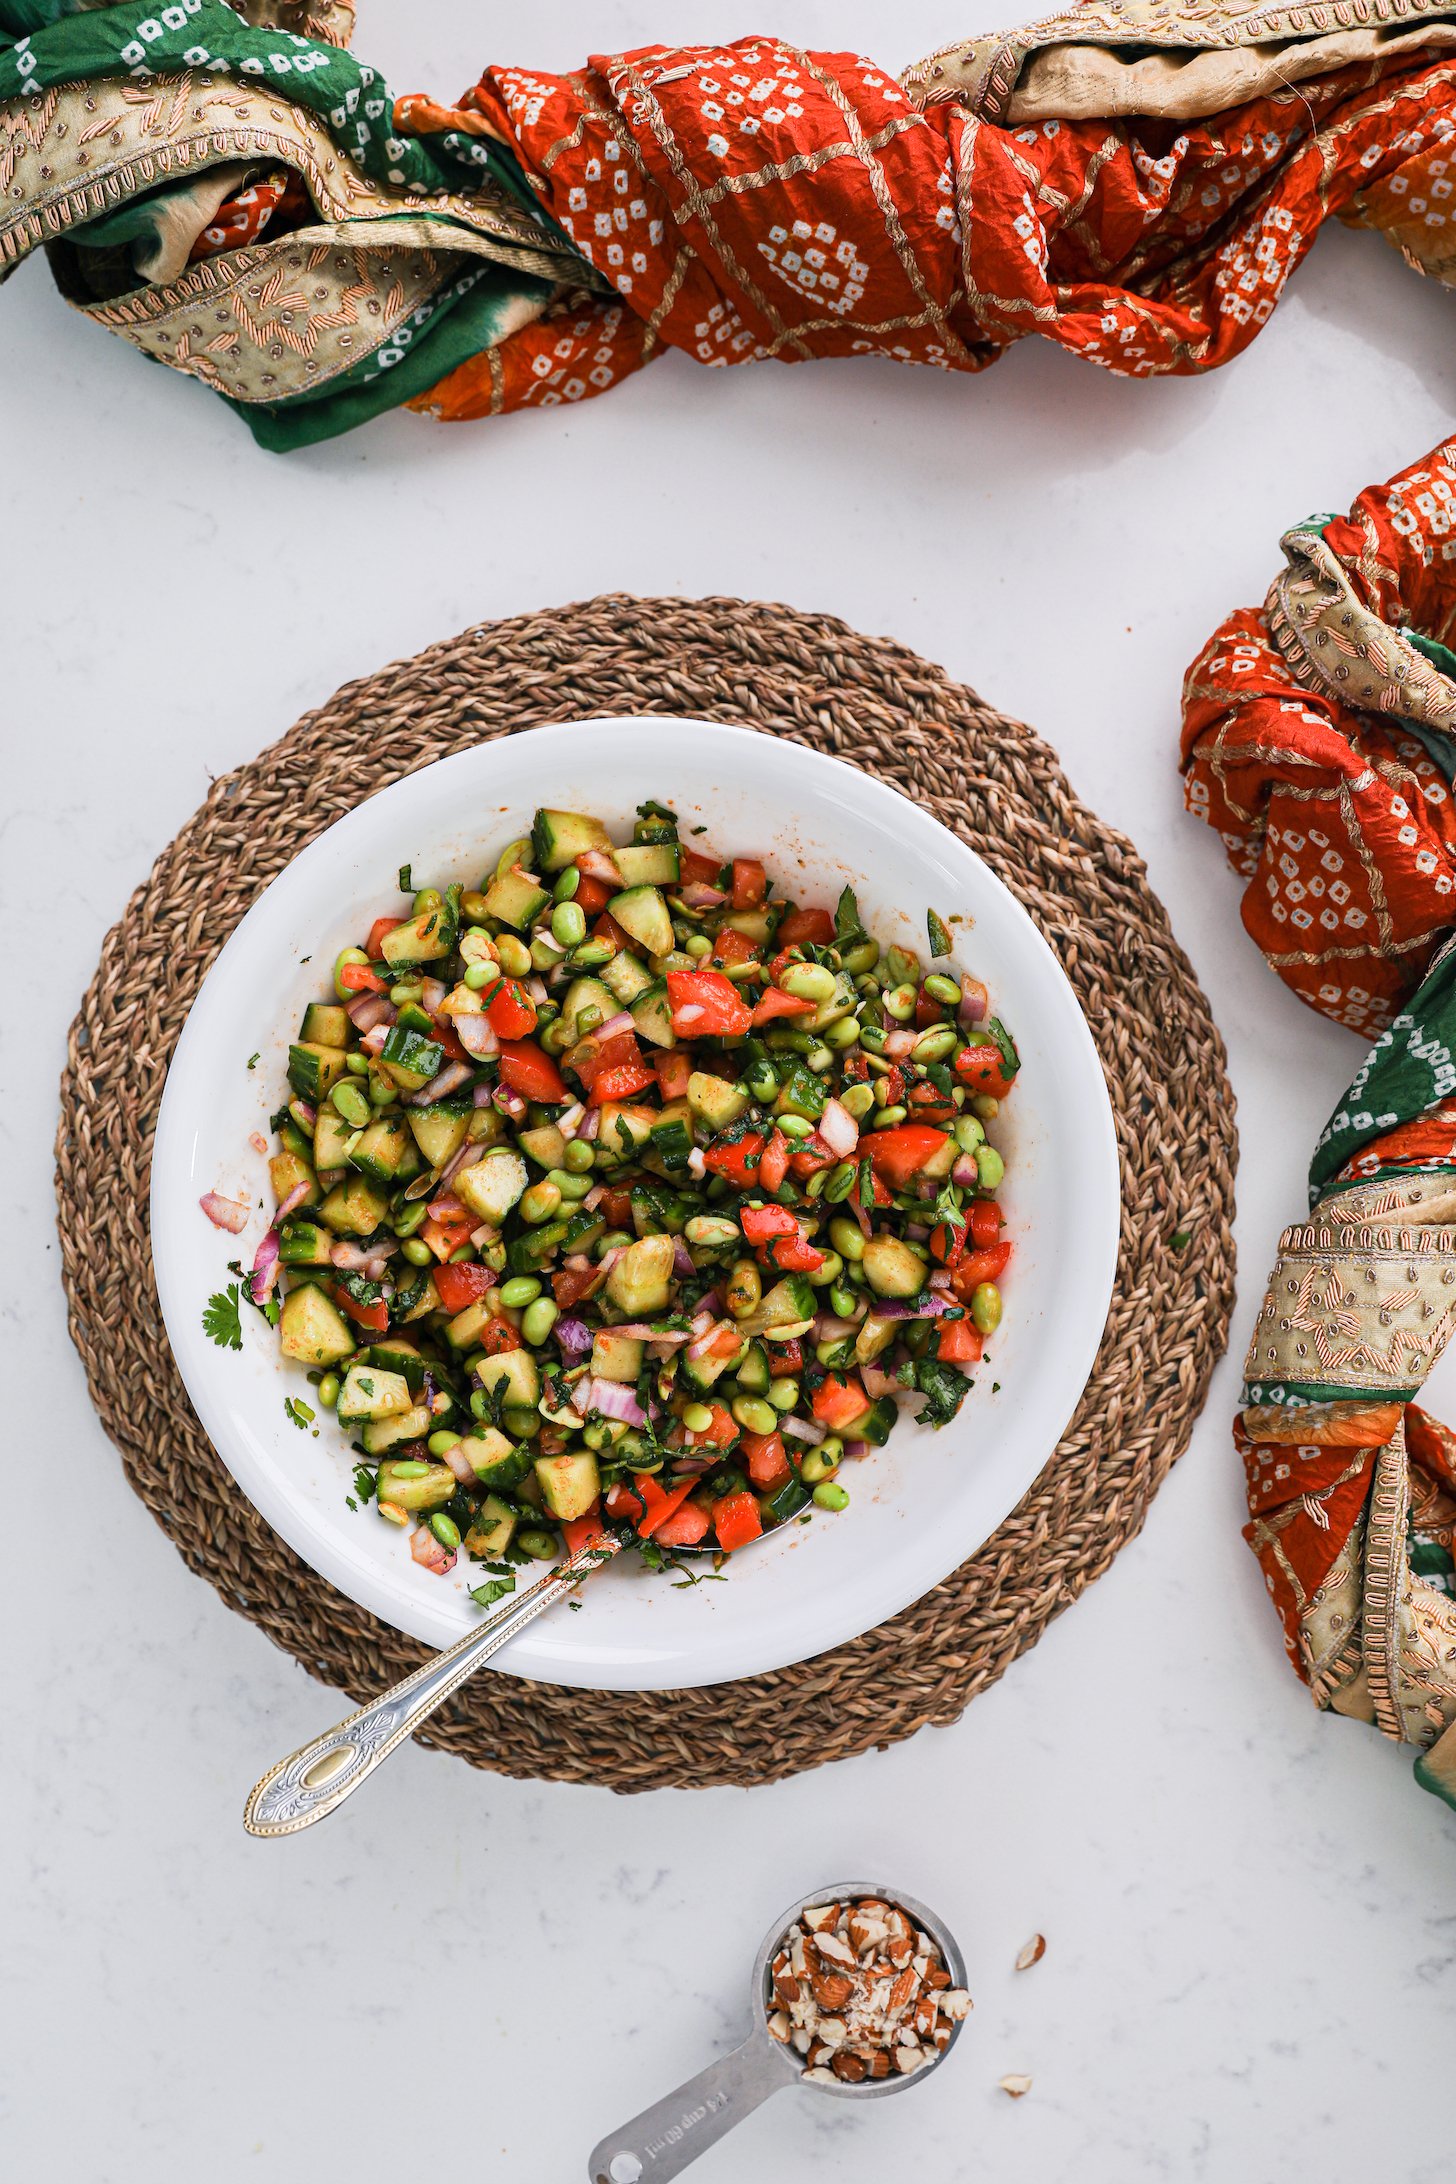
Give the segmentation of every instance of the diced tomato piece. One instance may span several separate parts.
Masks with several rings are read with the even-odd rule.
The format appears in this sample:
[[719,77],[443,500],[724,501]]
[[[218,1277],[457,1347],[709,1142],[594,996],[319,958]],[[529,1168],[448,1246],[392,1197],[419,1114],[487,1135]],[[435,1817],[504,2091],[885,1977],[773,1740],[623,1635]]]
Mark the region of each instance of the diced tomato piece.
[[868,1058],[863,1052],[853,1051],[843,1061],[843,1073],[846,1080],[852,1084],[869,1081],[870,1073]]
[[917,991],[913,1023],[917,1030],[947,1021],[947,1012],[946,1006],[927,993],[923,985]]
[[943,1265],[954,1269],[964,1256],[967,1246],[967,1225],[963,1220],[951,1222],[939,1222],[932,1229],[929,1242],[932,1255]]
[[442,1264],[435,1272],[436,1287],[442,1307],[453,1316],[479,1300],[495,1283],[496,1277],[492,1270],[476,1261],[459,1264]]
[[459,1208],[454,1214],[442,1215],[434,1211],[418,1231],[422,1239],[437,1259],[443,1263],[470,1241],[471,1235],[478,1224],[474,1217]]
[[612,892],[611,888],[603,879],[581,870],[581,859],[577,858],[576,863],[580,876],[575,894],[572,898],[581,908],[588,920],[604,910]]
[[518,1040],[529,1036],[537,1027],[536,1005],[520,981],[503,977],[492,991],[486,1005],[486,1016],[501,1040]]
[[973,1291],[980,1283],[998,1281],[1012,1255],[1013,1245],[1009,1242],[1002,1242],[984,1248],[968,1251],[964,1257],[952,1270],[952,1284],[958,1299],[968,1302]]
[[693,1072],[691,1056],[679,1049],[659,1049],[652,1057],[652,1065],[663,1101],[672,1101],[686,1097],[689,1079]]
[[955,1072],[975,1093],[988,1095],[999,1100],[1008,1096],[1013,1080],[1007,1075],[1001,1051],[993,1042],[966,1046],[956,1057]]
[[712,1524],[720,1549],[729,1554],[762,1534],[762,1520],[755,1497],[745,1490],[722,1497],[713,1505]]
[[906,1092],[906,1083],[904,1074],[899,1064],[892,1063],[881,1080],[885,1084],[884,1105],[899,1104],[905,1100]]
[[709,853],[684,847],[680,855],[680,876],[682,884],[695,884],[716,885],[723,861]]
[[788,1141],[776,1127],[767,1140],[759,1161],[758,1180],[764,1190],[775,1193],[782,1184],[789,1165],[790,1151]]
[[493,1316],[486,1323],[477,1340],[477,1346],[481,1353],[487,1356],[502,1354],[521,1348],[523,1340],[510,1320],[502,1316]]
[[972,1242],[979,1248],[990,1247],[998,1242],[1002,1225],[1001,1208],[992,1200],[975,1200],[969,1209],[969,1225]]
[[[740,1430],[726,1406],[717,1402],[710,1402],[711,1421],[708,1427],[692,1431],[691,1442],[694,1448],[710,1447],[725,1448],[733,1445],[739,1437]],[[735,1349],[738,1341],[735,1330],[729,1330],[735,1334]]]
[[564,1521],[561,1527],[568,1554],[575,1554],[603,1535],[603,1527],[599,1500],[592,1509],[578,1518]]
[[645,1507],[641,1497],[623,1482],[618,1482],[609,1489],[605,1499],[605,1505],[608,1515],[617,1521],[629,1521],[635,1525],[645,1515]]
[[786,1342],[774,1344],[770,1353],[786,1374],[796,1374],[802,1370],[804,1357],[802,1341],[796,1337]]
[[729,1320],[717,1328],[702,1355],[709,1359],[731,1358],[736,1356],[744,1341],[735,1323]]
[[872,1132],[861,1144],[871,1162],[874,1173],[901,1189],[938,1154],[943,1153],[948,1141],[946,1133],[929,1125],[906,1122],[888,1130]]
[[790,1166],[795,1175],[802,1178],[807,1177],[825,1168],[837,1165],[839,1159],[816,1133],[808,1139],[799,1143],[791,1155]]
[[712,952],[712,960],[728,966],[753,960],[757,953],[757,945],[746,935],[731,927],[723,926],[717,935]]
[[755,1028],[780,1018],[797,1016],[813,1012],[817,1004],[807,998],[790,994],[775,986],[769,986],[752,1011],[752,1023]]
[[786,1482],[792,1474],[781,1434],[777,1432],[764,1435],[745,1432],[741,1441],[749,1479],[760,1492],[771,1491]]
[[381,946],[384,936],[405,921],[392,917],[382,917],[375,920],[369,931],[364,951],[371,959],[378,960],[381,956]]
[[776,939],[781,950],[796,945],[802,947],[832,945],[836,936],[833,916],[827,909],[816,907],[794,907],[779,922]]
[[957,1111],[952,1100],[930,1083],[922,1081],[911,1086],[906,1096],[906,1103],[914,1120],[946,1126],[954,1122]]
[[383,1301],[373,1304],[364,1304],[354,1300],[342,1285],[332,1285],[332,1293],[338,1305],[358,1324],[371,1332],[384,1333],[388,1327],[388,1307]]
[[627,1101],[657,1082],[653,1068],[639,1056],[636,1061],[601,1069],[595,1078],[588,1101],[589,1106],[599,1107],[606,1103]]
[[733,1140],[719,1139],[704,1152],[704,1164],[707,1169],[732,1181],[743,1191],[757,1185],[760,1160],[766,1143],[763,1133],[750,1131]]
[[733,911],[742,912],[759,907],[765,901],[767,889],[767,875],[763,863],[757,859],[735,858],[732,862],[732,879],[731,896]]
[[785,1273],[814,1273],[825,1264],[825,1255],[800,1232],[792,1236],[781,1236],[770,1239],[759,1254],[761,1263],[767,1268]]
[[853,1372],[846,1374],[829,1374],[814,1392],[812,1403],[813,1416],[832,1431],[839,1432],[869,1409],[869,1401],[859,1375]]
[[434,1028],[432,1036],[449,1058],[458,1061],[467,1061],[471,1058],[457,1036],[449,1017],[436,1014],[432,1019]]
[[798,1234],[799,1224],[795,1217],[787,1208],[775,1205],[766,1206],[745,1208],[740,1217],[740,1225],[747,1240],[756,1245],[775,1236]]
[[944,1362],[959,1365],[978,1363],[982,1357],[983,1337],[968,1316],[960,1319],[944,1319],[940,1321],[932,1338],[931,1348],[934,1355]]
[[722,973],[706,969],[693,971],[667,971],[666,978],[672,1027],[679,1037],[692,1038],[743,1035],[750,1029],[752,1014],[734,986]]
[[388,994],[387,984],[364,964],[345,964],[338,973],[338,983],[345,990],[352,993],[363,993]]
[[654,1529],[653,1535],[659,1543],[670,1548],[687,1548],[695,1546],[705,1537],[709,1527],[709,1516],[699,1503],[686,1499],[681,1505],[660,1521]]
[[652,1474],[635,1474],[634,1488],[644,1501],[645,1513],[638,1527],[641,1536],[651,1537],[658,1529],[687,1499],[699,1482],[691,1477],[670,1489],[662,1489]]
[[540,1046],[529,1040],[501,1042],[499,1061],[500,1080],[529,1100],[545,1104],[561,1104],[570,1098],[569,1090],[556,1065]]
[[611,916],[609,912],[604,911],[592,928],[592,937],[609,940],[615,951],[631,950],[632,945],[630,938],[625,931]]
[[559,1309],[565,1311],[596,1291],[606,1279],[606,1271],[600,1267],[590,1266],[585,1268],[566,1267],[551,1275],[551,1283],[554,1299]]
[[604,1188],[603,1196],[599,1203],[602,1212],[612,1227],[630,1230],[633,1226],[632,1201],[629,1188],[624,1185],[612,1185]]

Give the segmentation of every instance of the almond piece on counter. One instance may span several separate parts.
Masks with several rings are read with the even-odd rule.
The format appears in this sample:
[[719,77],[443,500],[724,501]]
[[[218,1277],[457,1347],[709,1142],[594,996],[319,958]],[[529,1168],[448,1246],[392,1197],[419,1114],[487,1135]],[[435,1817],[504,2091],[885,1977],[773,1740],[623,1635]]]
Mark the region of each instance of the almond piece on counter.
[[1039,1961],[1045,1953],[1047,1944],[1044,1936],[1036,1932],[1019,1952],[1015,1961],[1015,1970],[1022,1971],[1029,1969]]
[[1000,2088],[1011,2097],[1019,2099],[1028,2093],[1031,2089],[1033,2081],[1029,2075],[1011,2074],[1001,2078],[998,2082]]

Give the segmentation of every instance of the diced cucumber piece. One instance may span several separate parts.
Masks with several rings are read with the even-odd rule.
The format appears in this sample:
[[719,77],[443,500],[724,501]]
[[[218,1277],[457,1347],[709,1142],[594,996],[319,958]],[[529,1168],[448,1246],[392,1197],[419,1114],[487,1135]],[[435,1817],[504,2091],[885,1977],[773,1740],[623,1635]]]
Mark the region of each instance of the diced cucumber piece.
[[326,1098],[331,1088],[345,1074],[345,1056],[339,1049],[318,1044],[299,1042],[289,1046],[287,1070],[289,1082],[302,1097],[316,1105]]
[[301,1043],[343,1050],[349,1045],[352,1035],[352,1026],[346,1011],[341,1005],[311,1003],[305,1010],[299,1035]]
[[616,1003],[625,1007],[655,983],[651,972],[636,956],[622,949],[602,969],[601,978]]
[[738,1324],[746,1335],[767,1334],[777,1328],[798,1326],[814,1317],[817,1307],[813,1290],[803,1275],[788,1275],[773,1286],[762,1299],[755,1311]]
[[279,1329],[283,1355],[309,1365],[330,1366],[355,1349],[355,1338],[341,1312],[320,1289],[311,1284],[291,1290],[283,1301]]
[[861,1324],[855,1342],[855,1361],[862,1364],[874,1362],[894,1342],[899,1323],[892,1319],[879,1317],[870,1311]]
[[817,1120],[826,1103],[827,1095],[823,1081],[802,1062],[796,1060],[791,1067],[775,1101],[775,1112],[797,1114],[811,1120]]
[[373,1365],[354,1364],[346,1375],[337,1401],[336,1414],[342,1422],[390,1417],[413,1408],[409,1384],[402,1375],[385,1371]]
[[630,845],[616,849],[611,853],[625,884],[630,887],[647,884],[659,887],[677,886],[680,875],[680,844],[674,840]]
[[567,1141],[556,1124],[545,1124],[540,1126],[519,1131],[516,1140],[518,1147],[543,1170],[562,1167]]
[[311,1222],[292,1223],[282,1231],[280,1243],[280,1256],[284,1266],[307,1266],[328,1265],[331,1261],[333,1239],[327,1230]]
[[532,1461],[529,1451],[495,1428],[487,1425],[480,1427],[464,1437],[461,1445],[474,1470],[479,1483],[497,1492],[514,1492],[528,1476]]
[[489,915],[518,930],[528,927],[550,899],[547,891],[515,866],[497,875],[485,891],[484,900]]
[[443,905],[406,919],[383,936],[381,942],[381,958],[393,967],[407,966],[437,959],[449,953],[453,944],[452,921]]
[[623,1250],[607,1276],[606,1291],[618,1308],[634,1319],[665,1310],[669,1301],[674,1259],[673,1237],[666,1235],[650,1235],[639,1238]]
[[771,914],[763,909],[732,913],[723,920],[725,927],[739,932],[760,947],[769,940],[775,920]]
[[600,1497],[600,1480],[597,1459],[589,1450],[536,1460],[534,1470],[546,1508],[558,1522],[567,1523],[585,1515]]
[[435,1426],[434,1416],[427,1406],[420,1404],[382,1418],[370,1419],[362,1428],[361,1437],[366,1453],[379,1456],[389,1448],[408,1441],[425,1439]]
[[886,1235],[874,1235],[865,1244],[862,1261],[863,1270],[870,1287],[877,1295],[899,1299],[917,1295],[926,1282],[926,1264],[899,1239]]
[[589,815],[542,807],[536,812],[532,830],[531,849],[534,861],[541,870],[556,873],[572,864],[578,856],[593,851],[606,854],[616,860],[617,854],[604,823]]
[[389,1075],[406,1091],[420,1090],[438,1073],[444,1058],[443,1048],[435,1041],[396,1023],[390,1029],[379,1056]]
[[504,1385],[503,1405],[533,1410],[539,1402],[540,1386],[538,1368],[531,1352],[524,1348],[475,1358],[471,1363],[472,1372],[482,1389],[492,1397],[497,1386]]
[[[421,1512],[440,1507],[452,1499],[459,1486],[448,1464],[431,1464],[424,1476],[397,1478],[395,1463],[387,1461],[380,1463],[377,1474],[377,1497],[380,1502],[388,1502],[411,1511]],[[369,1428],[364,1435],[367,1444]]]
[[465,1142],[470,1128],[470,1114],[449,1110],[439,1103],[426,1108],[408,1110],[406,1120],[419,1150],[428,1166],[435,1169],[444,1167]]
[[467,1351],[477,1344],[485,1327],[493,1317],[483,1297],[466,1306],[448,1322],[445,1330],[446,1340],[452,1348],[458,1351]]
[[705,1392],[712,1388],[716,1381],[736,1365],[742,1353],[727,1352],[724,1356],[708,1356],[695,1360],[689,1358],[685,1351],[680,1354],[679,1377],[683,1384],[699,1392]]
[[451,1186],[455,1194],[480,1221],[499,1226],[527,1189],[528,1171],[523,1158],[510,1147],[497,1147],[486,1153],[483,1158],[458,1173]]
[[441,1309],[440,1300],[432,1272],[427,1272],[419,1284],[419,1291],[400,1313],[397,1306],[397,1313],[406,1324],[420,1320]]
[[767,1351],[760,1342],[750,1342],[746,1353],[737,1366],[736,1376],[742,1389],[750,1394],[765,1395],[772,1377]]
[[316,1166],[327,1172],[345,1167],[360,1132],[347,1122],[330,1106],[320,1108],[314,1134],[314,1157]]
[[301,1184],[307,1185],[307,1196],[299,1204],[316,1204],[320,1194],[316,1173],[310,1161],[290,1151],[286,1151],[273,1156],[269,1163],[270,1182],[276,1203],[281,1204]]
[[898,1421],[900,1413],[893,1397],[886,1395],[875,1399],[864,1417],[854,1422],[853,1437],[867,1441],[876,1446],[883,1446]]
[[320,1219],[337,1234],[360,1237],[370,1235],[384,1222],[388,1209],[388,1198],[376,1185],[362,1175],[354,1175],[334,1187],[325,1198],[318,1210]]
[[674,946],[670,915],[661,893],[654,885],[629,888],[611,897],[608,904],[609,913],[625,932],[651,955],[664,955]]
[[488,1560],[500,1559],[510,1545],[518,1520],[514,1511],[498,1495],[488,1494],[483,1501],[474,1522],[465,1535],[464,1544],[469,1554]]
[[859,999],[852,978],[841,972],[836,978],[834,993],[816,1009],[812,1015],[797,1020],[807,1030],[820,1033],[834,1023],[854,1013]]
[[594,1336],[591,1365],[592,1375],[625,1385],[635,1385],[642,1367],[644,1344],[641,1338],[628,1336],[609,1329],[601,1329]]
[[574,980],[568,989],[562,1005],[562,1020],[567,1044],[573,1044],[581,1034],[577,1021],[586,1008],[595,1008],[599,1012],[595,1029],[599,1028],[618,1012],[616,993],[595,977],[583,976]]
[[349,1163],[379,1182],[400,1182],[419,1172],[419,1159],[414,1143],[402,1120],[381,1118],[370,1123],[356,1138],[348,1155]]
[[675,1046],[677,1041],[672,1025],[666,983],[662,981],[655,983],[628,1005],[638,1032],[652,1044],[665,1048]]
[[601,1108],[597,1144],[619,1155],[647,1144],[660,1117],[657,1111],[651,1108],[607,1101]]
[[413,1395],[422,1389],[425,1369],[423,1358],[413,1344],[406,1339],[390,1336],[372,1345],[368,1352],[368,1363],[385,1371],[403,1376]]
[[705,1072],[693,1072],[688,1081],[687,1098],[691,1112],[707,1131],[715,1134],[728,1128],[746,1113],[750,1103],[748,1095],[726,1080]]
[[801,1511],[811,1501],[809,1492],[797,1477],[792,1477],[771,1493],[760,1497],[759,1506],[764,1519],[774,1524],[786,1522]]

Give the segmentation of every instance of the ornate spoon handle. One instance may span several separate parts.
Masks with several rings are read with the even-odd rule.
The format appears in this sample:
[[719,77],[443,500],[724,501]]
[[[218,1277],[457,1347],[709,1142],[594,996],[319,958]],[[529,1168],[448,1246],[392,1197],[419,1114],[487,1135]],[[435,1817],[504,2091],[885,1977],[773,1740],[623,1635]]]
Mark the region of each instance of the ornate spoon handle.
[[443,1701],[516,1634],[617,1553],[623,1541],[605,1532],[457,1642],[373,1701],[274,1766],[254,1787],[244,1809],[244,1827],[256,1837],[276,1837],[296,1832],[331,1814]]

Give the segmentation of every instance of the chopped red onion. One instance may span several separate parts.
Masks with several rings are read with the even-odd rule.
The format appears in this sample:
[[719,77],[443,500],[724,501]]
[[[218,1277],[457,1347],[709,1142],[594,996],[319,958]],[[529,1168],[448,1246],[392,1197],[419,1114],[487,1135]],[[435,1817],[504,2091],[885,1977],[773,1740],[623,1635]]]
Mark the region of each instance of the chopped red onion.
[[476,1485],[476,1473],[461,1441],[445,1451],[444,1460],[460,1483],[467,1486]]
[[362,1271],[378,1263],[381,1267],[398,1249],[398,1239],[390,1238],[376,1243],[372,1242],[366,1247],[344,1239],[336,1239],[331,1246],[331,1264],[347,1271]]
[[428,1526],[420,1526],[411,1537],[410,1550],[414,1561],[435,1574],[443,1576],[453,1568],[457,1558],[454,1551],[446,1549],[436,1538]]
[[584,1105],[578,1101],[574,1101],[557,1119],[556,1126],[568,1142],[576,1136],[586,1111]]
[[942,1266],[930,1274],[927,1286],[934,1291],[942,1291],[949,1290],[952,1286],[952,1278],[950,1272]]
[[539,975],[528,978],[526,982],[526,990],[532,1000],[539,1004],[548,998],[546,986],[543,979]]
[[697,1271],[689,1249],[682,1238],[675,1236],[673,1240],[673,1272],[680,1279],[691,1279]]
[[816,1445],[826,1437],[827,1429],[817,1421],[801,1418],[797,1416],[787,1416],[780,1421],[779,1431],[784,1435],[811,1445]]
[[635,1022],[629,1011],[619,1011],[590,1033],[588,1037],[597,1042],[603,1042],[609,1039],[635,1030]]
[[432,1015],[438,1012],[442,1003],[446,997],[448,989],[442,981],[428,974],[421,977],[421,1003],[425,1010]]
[[346,1012],[357,1031],[362,1034],[381,1024],[391,1025],[396,1019],[397,1011],[385,995],[362,991],[345,1004]]
[[687,1158],[687,1167],[690,1174],[697,1180],[701,1180],[706,1171],[705,1160],[703,1152],[699,1147],[693,1146],[689,1151]]
[[594,1375],[590,1381],[590,1400],[587,1407],[612,1420],[635,1426],[644,1426],[647,1422],[647,1418],[632,1388]]
[[513,1088],[504,1084],[496,1084],[492,1096],[496,1109],[513,1121],[519,1121],[527,1112],[527,1103],[523,1096]]
[[[478,1251],[498,1239],[498,1230],[489,1223],[483,1223],[471,1232],[470,1241]],[[491,1287],[494,1282],[493,1270],[486,1270],[492,1274]]]
[[293,1103],[304,1118],[308,1128],[312,1129],[316,1124],[317,1118],[317,1109],[308,1102],[299,1099]]
[[457,1090],[470,1081],[472,1072],[467,1064],[459,1062],[448,1062],[424,1088],[408,1096],[406,1104],[425,1106],[433,1103]]
[[986,1016],[989,1004],[988,988],[980,981],[963,975],[961,982],[961,998],[957,1011],[960,1021],[967,1026],[980,1023]]
[[281,1224],[308,1196],[312,1187],[309,1181],[306,1179],[296,1185],[285,1197],[278,1207],[274,1217],[275,1226]]
[[276,1227],[271,1227],[257,1246],[249,1281],[249,1294],[253,1303],[260,1306],[268,1300],[281,1272],[279,1232]]
[[200,1198],[199,1205],[213,1225],[234,1234],[240,1233],[247,1224],[251,1210],[249,1202],[230,1199],[215,1192],[209,1192]]
[[595,1210],[596,1206],[600,1203],[605,1194],[606,1186],[602,1184],[596,1184],[590,1189],[581,1202],[583,1209],[587,1211]]
[[856,1322],[826,1312],[816,1314],[814,1325],[815,1338],[826,1342],[839,1341],[856,1331]]
[[622,887],[622,878],[619,870],[609,853],[594,849],[579,854],[575,861],[577,868],[584,877],[594,878],[618,889]]
[[584,1321],[574,1316],[567,1316],[557,1320],[554,1330],[555,1337],[562,1351],[571,1355],[578,1355],[591,1349],[593,1340],[592,1332]]
[[487,1149],[484,1145],[467,1140],[449,1160],[437,1178],[439,1187],[446,1187],[458,1173],[482,1159]]
[[706,1012],[702,1004],[690,1002],[680,1005],[674,1009],[675,1027],[689,1031]]
[[388,1037],[389,1026],[381,1020],[361,1036],[361,1046],[364,1052],[372,1057],[378,1057]]
[[859,1129],[856,1121],[836,1098],[826,1102],[818,1122],[817,1133],[827,1149],[842,1160],[855,1150],[859,1139]]
[[494,1086],[486,1081],[475,1086],[472,1097],[472,1104],[476,1109],[492,1106],[494,1099]]
[[267,1140],[260,1132],[250,1133],[248,1142],[258,1154],[263,1155],[267,1153]]
[[905,1231],[907,1239],[921,1241],[926,1239],[930,1232],[928,1227],[924,1224],[913,1222],[907,1222]]
[[577,1135],[582,1142],[591,1143],[597,1138],[600,1126],[600,1109],[590,1108],[586,1113],[577,1131]]
[[721,890],[705,882],[694,882],[680,888],[681,899],[687,907],[697,910],[712,910],[720,907],[730,898]]
[[871,1453],[871,1444],[863,1440],[847,1441],[844,1445],[844,1453],[847,1458],[861,1458]]
[[903,1300],[876,1300],[873,1307],[874,1316],[882,1320],[905,1321],[938,1317],[947,1309],[948,1301],[944,1296],[933,1294],[914,1306]]
[[900,1027],[886,1035],[884,1051],[892,1060],[902,1059],[911,1054],[919,1034],[907,1027]]
[[716,1342],[723,1326],[728,1323],[710,1320],[708,1327],[702,1333],[695,1333],[687,1347],[686,1354],[689,1360],[695,1362],[706,1355]]
[[486,1014],[456,1014],[452,1019],[455,1035],[468,1054],[476,1058],[489,1058],[499,1052],[499,1039]]
[[866,1393],[873,1401],[884,1395],[892,1395],[896,1392],[898,1384],[893,1377],[872,1364],[866,1364],[861,1369],[861,1376]]

